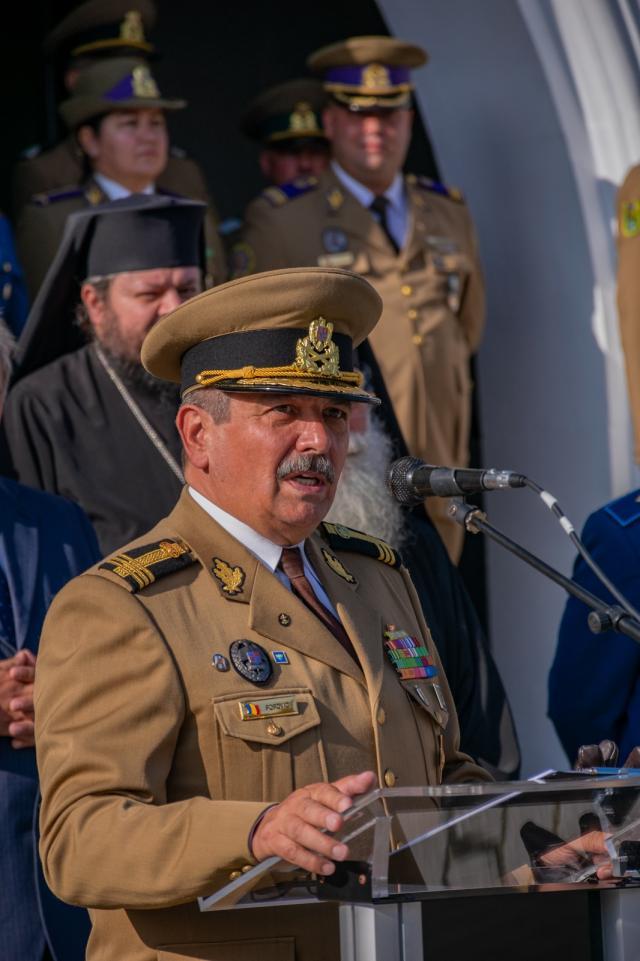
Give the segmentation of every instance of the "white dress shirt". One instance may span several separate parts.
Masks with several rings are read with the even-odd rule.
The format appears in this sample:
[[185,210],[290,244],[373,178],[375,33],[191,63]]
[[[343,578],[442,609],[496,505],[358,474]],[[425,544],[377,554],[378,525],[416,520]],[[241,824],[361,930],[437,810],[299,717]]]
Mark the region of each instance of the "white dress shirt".
[[[130,196],[132,192],[119,183],[97,172],[93,172],[93,178],[106,195],[110,201],[120,200]],[[141,191],[136,192],[141,194],[151,195],[155,193],[155,185],[151,183]]]
[[[383,195],[388,201],[386,216],[389,231],[401,251],[406,241],[409,223],[409,206],[402,175],[397,173],[392,183]],[[362,184],[345,171],[336,161],[332,159],[331,166],[336,176],[344,186],[362,206],[368,209],[377,195]]]
[[[291,590],[290,580],[278,567],[284,546],[272,542],[232,515],[228,513],[190,486],[188,490],[193,499],[224,529],[245,547],[280,580],[287,589]],[[307,557],[303,542],[293,546],[299,548],[302,556],[304,573],[319,601],[339,620],[336,610],[325,591]]]

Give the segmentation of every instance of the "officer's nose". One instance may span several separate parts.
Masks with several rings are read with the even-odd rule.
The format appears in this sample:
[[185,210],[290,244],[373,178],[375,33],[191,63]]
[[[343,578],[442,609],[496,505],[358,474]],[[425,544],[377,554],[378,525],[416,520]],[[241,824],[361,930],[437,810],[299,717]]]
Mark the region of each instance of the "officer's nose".
[[300,421],[299,431],[296,446],[297,450],[301,451],[319,453],[327,453],[331,446],[331,438],[326,424],[323,419],[310,418]]

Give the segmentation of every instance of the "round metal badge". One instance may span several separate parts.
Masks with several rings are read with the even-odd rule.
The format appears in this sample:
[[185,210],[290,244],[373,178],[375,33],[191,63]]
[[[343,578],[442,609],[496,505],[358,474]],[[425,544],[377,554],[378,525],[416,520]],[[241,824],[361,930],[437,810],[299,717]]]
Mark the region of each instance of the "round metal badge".
[[241,639],[231,643],[229,651],[231,662],[234,668],[241,676],[257,685],[263,685],[270,679],[272,672],[272,666],[266,651],[257,644],[245,639]]

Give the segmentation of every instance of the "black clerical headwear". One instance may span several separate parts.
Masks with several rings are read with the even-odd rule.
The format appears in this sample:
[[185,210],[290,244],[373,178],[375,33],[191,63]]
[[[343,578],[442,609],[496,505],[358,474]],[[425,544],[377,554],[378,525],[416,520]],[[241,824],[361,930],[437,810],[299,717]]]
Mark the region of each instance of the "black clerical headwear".
[[204,262],[203,222],[205,205],[195,201],[161,195],[134,195],[69,215],[59,250],[45,278],[31,310],[16,350],[14,381],[82,346],[84,339],[73,318],[81,284],[86,278],[165,267],[202,266]]

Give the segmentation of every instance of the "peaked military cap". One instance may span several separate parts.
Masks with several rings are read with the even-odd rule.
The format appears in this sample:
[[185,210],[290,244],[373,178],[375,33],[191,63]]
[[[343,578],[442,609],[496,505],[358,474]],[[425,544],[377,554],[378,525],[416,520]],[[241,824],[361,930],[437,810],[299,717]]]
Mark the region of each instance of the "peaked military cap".
[[89,0],[74,8],[45,38],[43,47],[46,54],[63,60],[74,57],[103,57],[128,55],[147,56],[155,51],[145,36],[154,26],[156,18],[156,8],[152,0]]
[[411,79],[411,68],[419,67],[427,63],[427,54],[421,47],[387,36],[358,36],[322,48],[308,58],[307,65],[312,72],[322,77],[324,88],[336,101],[352,110],[392,109],[409,106],[414,85]]
[[187,105],[185,100],[163,98],[146,62],[136,58],[113,58],[97,62],[81,72],[72,95],[60,105],[60,113],[67,127],[72,130],[91,118],[119,110],[154,108],[169,110],[181,109]]
[[124,272],[183,266],[204,266],[203,223],[206,205],[196,201],[159,195],[136,195],[69,214],[61,244],[35,299],[16,350],[14,381],[82,346],[84,339],[72,319],[82,281],[95,276],[109,276]]
[[249,139],[271,146],[281,144],[287,147],[313,142],[326,143],[326,136],[323,130],[320,113],[327,99],[322,84],[311,77],[291,80],[267,89],[251,102],[241,121],[241,130]]
[[309,394],[378,404],[375,396],[362,389],[362,375],[353,369],[353,349],[366,338],[380,317],[383,302],[372,286],[362,276],[336,268],[287,268],[240,278],[197,295],[160,320],[147,335],[142,347],[142,361],[145,368],[157,377],[181,384],[182,397],[207,386],[234,392],[246,391]]

